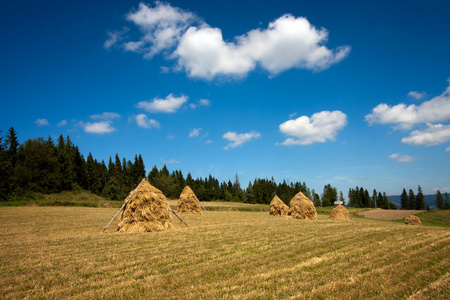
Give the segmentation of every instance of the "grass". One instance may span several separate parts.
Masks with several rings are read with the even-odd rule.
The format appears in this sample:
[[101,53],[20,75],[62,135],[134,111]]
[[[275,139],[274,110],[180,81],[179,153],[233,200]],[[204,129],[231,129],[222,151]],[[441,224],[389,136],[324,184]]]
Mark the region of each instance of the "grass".
[[3,299],[32,298],[117,298],[246,299],[250,298],[263,299],[361,299],[446,299],[450,293],[450,228],[409,226],[392,222],[355,218],[351,221],[329,221],[326,215],[319,215],[318,221],[303,221],[271,216],[266,212],[214,211],[200,215],[180,215],[190,226],[184,226],[174,218],[175,229],[166,232],[129,234],[115,232],[117,219],[104,234],[100,233],[118,209],[112,208],[66,207],[1,207],[0,212],[0,274],[0,289]]
[[434,226],[443,226],[450,227],[450,210],[431,210],[433,211],[429,211],[418,214],[416,215],[420,218],[423,225]]

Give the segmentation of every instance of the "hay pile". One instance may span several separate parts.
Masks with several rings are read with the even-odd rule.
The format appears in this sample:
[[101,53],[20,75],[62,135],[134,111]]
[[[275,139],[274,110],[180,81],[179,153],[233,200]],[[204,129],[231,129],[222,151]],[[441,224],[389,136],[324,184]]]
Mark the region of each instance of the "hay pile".
[[412,215],[410,216],[405,218],[405,224],[410,225],[422,225],[419,217],[415,216],[416,215]]
[[189,186],[186,186],[183,190],[179,198],[177,212],[182,213],[187,213],[200,214],[202,213],[200,204],[198,199],[192,190]]
[[279,216],[286,216],[288,213],[289,208],[276,194],[270,203],[270,211],[269,209],[270,215]]
[[333,209],[330,215],[329,219],[334,220],[352,220],[348,211],[344,206],[339,204]]
[[[173,227],[172,222],[171,208],[168,201],[161,191],[151,185],[147,180],[143,179],[133,195],[123,210],[120,222],[119,222],[117,230],[121,232],[149,232],[166,230]],[[129,196],[131,196],[133,192],[132,190]]]
[[291,200],[289,205],[290,207],[288,213],[290,215],[294,218],[296,219],[307,220],[316,220],[317,218],[317,214],[316,210],[312,201],[308,198],[301,192],[300,192],[294,196]]

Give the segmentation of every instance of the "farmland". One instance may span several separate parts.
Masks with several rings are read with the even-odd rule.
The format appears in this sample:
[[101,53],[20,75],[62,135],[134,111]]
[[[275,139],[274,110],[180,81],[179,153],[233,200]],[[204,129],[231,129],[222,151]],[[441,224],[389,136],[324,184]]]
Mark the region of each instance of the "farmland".
[[190,227],[184,226],[174,217],[175,229],[166,232],[150,233],[116,233],[117,220],[101,235],[102,229],[116,212],[115,208],[65,207],[0,207],[0,236],[0,290],[4,299],[31,298],[159,298],[209,298],[241,299],[248,298],[277,299],[283,298],[306,299],[349,299],[362,298],[385,299],[447,299],[450,294],[450,231],[448,227],[408,226],[398,223],[354,217],[352,221],[329,221],[327,215],[319,214],[317,221],[302,221],[270,216],[267,212],[215,211],[200,215],[180,215]]

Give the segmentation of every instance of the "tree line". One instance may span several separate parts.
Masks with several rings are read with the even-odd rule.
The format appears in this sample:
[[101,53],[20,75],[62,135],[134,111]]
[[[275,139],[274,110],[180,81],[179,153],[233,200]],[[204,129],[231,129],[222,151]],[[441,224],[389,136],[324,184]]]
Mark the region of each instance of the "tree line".
[[[250,181],[246,187],[242,187],[237,174],[234,179],[222,182],[210,175],[194,179],[189,172],[185,177],[181,170],[169,171],[165,165],[160,168],[154,166],[147,176],[142,156],[136,154],[133,161],[120,158],[117,153],[114,158],[110,157],[107,164],[94,158],[90,152],[85,158],[77,146],[73,144],[69,136],[60,135],[55,143],[51,137],[30,139],[20,145],[16,132],[12,126],[4,137],[0,135],[0,201],[17,198],[32,198],[34,193],[48,194],[83,189],[112,200],[123,200],[128,194],[143,178],[147,178],[150,183],[162,191],[167,198],[177,199],[186,185],[190,186],[201,202],[218,200],[260,204],[269,204],[273,197],[277,194],[287,205],[295,194],[301,192],[314,202],[314,206],[332,206],[338,203],[344,204],[345,199],[341,190],[338,194],[337,189],[329,184],[325,185],[321,196],[314,189],[310,190],[304,182],[291,182],[284,180],[278,183],[273,178],[257,179]],[[388,209],[397,209],[395,203],[390,203],[385,193],[374,191],[372,198],[364,188],[349,189],[347,205],[355,207],[378,207]],[[422,205],[423,195],[419,185],[419,191],[417,198],[411,190],[407,201],[403,204],[403,197],[406,192],[402,193],[402,208],[409,209],[413,206]],[[449,206],[448,196],[445,192],[446,200],[439,193],[442,205],[438,204],[438,208]],[[414,197],[414,204],[410,201]]]

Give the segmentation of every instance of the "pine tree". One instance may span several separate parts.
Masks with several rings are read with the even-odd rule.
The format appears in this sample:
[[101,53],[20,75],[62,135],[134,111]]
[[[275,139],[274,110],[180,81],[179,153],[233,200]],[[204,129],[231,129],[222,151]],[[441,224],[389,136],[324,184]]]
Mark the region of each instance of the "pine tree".
[[444,194],[445,198],[445,209],[450,209],[450,201],[448,193],[449,192],[445,192]]
[[401,209],[409,209],[409,202],[408,195],[405,189],[404,187],[401,195]]
[[415,195],[411,188],[409,191],[409,209],[411,209],[411,210],[415,208]]
[[439,209],[445,209],[445,205],[442,195],[439,190],[437,190],[436,195],[436,207]]
[[424,210],[426,206],[425,201],[424,194],[423,196],[422,190],[419,184],[418,189],[418,193],[416,197],[415,209],[418,210]]
[[375,188],[373,191],[373,195],[372,197],[373,203],[376,209],[377,207],[377,192]]

